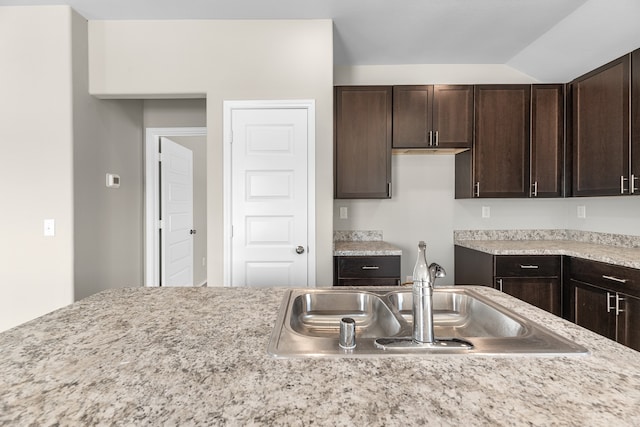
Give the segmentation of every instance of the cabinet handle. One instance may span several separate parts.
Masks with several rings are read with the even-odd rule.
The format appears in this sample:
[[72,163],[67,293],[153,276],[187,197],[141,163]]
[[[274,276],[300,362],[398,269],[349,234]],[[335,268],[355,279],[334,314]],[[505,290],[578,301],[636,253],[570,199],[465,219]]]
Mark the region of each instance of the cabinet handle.
[[435,133],[435,146],[438,147],[439,145],[439,131],[436,130]]
[[480,197],[480,183],[478,182],[477,181],[474,185],[474,197]]
[[388,197],[391,198],[392,198],[392,189],[391,184],[389,181],[387,184],[387,189]]
[[538,183],[536,180],[533,184],[533,188],[532,197],[537,197],[538,193]]
[[602,275],[602,278],[621,283],[627,283],[628,279],[623,279],[612,276],[604,275]]
[[639,178],[633,174],[631,174],[630,179],[630,194],[634,194],[637,189],[638,189],[635,185],[636,180]]
[[624,182],[630,180],[622,175],[620,178],[620,194],[624,194],[625,192],[624,186]]
[[503,292],[503,279],[496,279],[496,283],[497,281],[499,291]]
[[609,313],[613,310],[616,308],[612,306],[610,302],[612,297],[616,297],[616,294],[612,294],[609,292],[606,293],[607,303],[607,313]]
[[618,296],[620,295],[616,293],[616,303],[615,312],[616,316],[620,315],[620,313],[624,312],[624,310],[620,308],[620,302],[625,300],[625,298]]
[[537,269],[540,267],[537,265],[522,265],[521,263],[520,268],[523,269]]
[[433,146],[433,131],[428,131],[428,146]]
[[362,266],[361,269],[364,270],[377,270],[381,267],[377,266]]

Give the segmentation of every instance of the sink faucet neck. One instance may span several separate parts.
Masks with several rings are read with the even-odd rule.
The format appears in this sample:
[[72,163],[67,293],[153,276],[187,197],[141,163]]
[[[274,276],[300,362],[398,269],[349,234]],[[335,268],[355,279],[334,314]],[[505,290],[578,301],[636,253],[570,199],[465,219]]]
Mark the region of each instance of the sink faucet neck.
[[413,273],[413,286],[412,290],[413,296],[413,341],[420,343],[435,343],[435,339],[433,323],[433,293],[436,277],[445,277],[446,273],[444,269],[439,265],[435,263],[429,265],[426,260],[426,244],[421,240],[418,245],[419,250]]

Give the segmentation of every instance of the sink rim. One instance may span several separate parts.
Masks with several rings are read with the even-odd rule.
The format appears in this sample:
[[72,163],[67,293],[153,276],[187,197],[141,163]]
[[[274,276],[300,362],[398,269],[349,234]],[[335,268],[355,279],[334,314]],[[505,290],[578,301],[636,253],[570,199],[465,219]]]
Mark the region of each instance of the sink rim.
[[[456,286],[452,287],[437,287],[434,292],[449,292],[465,294],[476,299],[521,325],[525,328],[523,335],[511,337],[463,337],[474,345],[473,349],[446,349],[442,351],[409,351],[383,350],[376,348],[373,342],[375,338],[358,340],[356,348],[352,350],[340,350],[337,345],[338,337],[309,337],[286,328],[286,324],[290,321],[291,305],[296,296],[309,293],[367,293],[380,297],[394,314],[404,325],[400,334],[393,336],[397,338],[412,335],[410,326],[395,307],[385,298],[390,294],[412,292],[410,287],[404,289],[392,288],[377,288],[373,289],[351,288],[342,289],[324,288],[294,288],[286,290],[269,340],[267,351],[273,358],[328,357],[359,357],[424,356],[438,354],[456,355],[469,354],[500,356],[571,356],[589,355],[589,351],[584,347],[496,302],[466,286]],[[284,349],[287,345],[297,347]]]

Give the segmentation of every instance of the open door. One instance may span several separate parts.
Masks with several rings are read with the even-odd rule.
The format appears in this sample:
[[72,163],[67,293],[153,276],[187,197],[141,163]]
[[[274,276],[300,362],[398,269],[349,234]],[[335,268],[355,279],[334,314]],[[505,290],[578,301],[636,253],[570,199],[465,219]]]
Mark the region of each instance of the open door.
[[193,286],[193,268],[194,264],[193,247],[193,239],[195,231],[193,227],[193,154],[191,150],[176,143],[165,137],[160,137],[160,144],[161,159],[160,166],[160,205],[161,217],[160,238],[161,244],[160,255],[162,260],[161,265],[161,286]]

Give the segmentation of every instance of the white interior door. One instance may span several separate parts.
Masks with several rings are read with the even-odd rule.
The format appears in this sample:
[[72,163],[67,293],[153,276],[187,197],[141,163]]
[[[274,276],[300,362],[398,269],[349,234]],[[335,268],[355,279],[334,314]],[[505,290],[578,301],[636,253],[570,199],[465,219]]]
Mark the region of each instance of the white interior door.
[[231,211],[232,227],[231,250],[231,285],[256,287],[271,286],[307,286],[308,252],[308,199],[307,190],[308,110],[304,108],[257,108],[253,109],[234,109],[231,113],[232,142],[231,147]]
[[161,229],[161,279],[162,286],[193,286],[193,155],[192,151],[163,136],[160,140],[161,160],[161,217],[163,225]]

